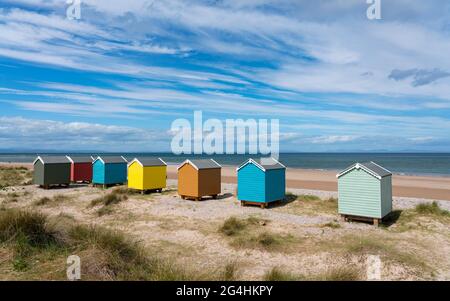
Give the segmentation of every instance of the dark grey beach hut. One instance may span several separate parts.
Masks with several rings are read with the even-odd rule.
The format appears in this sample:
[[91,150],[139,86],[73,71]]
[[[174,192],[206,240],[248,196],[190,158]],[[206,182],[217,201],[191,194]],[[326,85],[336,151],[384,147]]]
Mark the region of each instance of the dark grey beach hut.
[[34,169],[33,180],[34,184],[38,185],[47,189],[52,185],[70,185],[71,166],[71,162],[67,157],[63,156],[38,156],[33,163]]

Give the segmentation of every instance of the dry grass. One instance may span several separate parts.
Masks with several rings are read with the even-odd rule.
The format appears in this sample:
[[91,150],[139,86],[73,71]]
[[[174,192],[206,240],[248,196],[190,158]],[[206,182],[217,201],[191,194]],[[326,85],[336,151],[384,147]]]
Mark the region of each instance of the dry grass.
[[386,218],[388,225],[383,228],[393,233],[394,232],[421,231],[430,232],[442,231],[439,229],[445,228],[450,226],[450,212],[441,208],[437,202],[433,202],[431,203],[424,203],[418,204],[414,209],[400,210],[395,210]]
[[324,272],[317,274],[306,275],[296,274],[284,271],[278,267],[273,268],[265,274],[263,279],[266,281],[331,281],[353,281],[362,280],[362,271],[355,266],[349,265],[341,266],[334,267],[329,269]]
[[250,233],[247,233],[236,238],[231,241],[230,245],[237,248],[254,249],[260,249],[265,251],[274,252],[287,252],[292,251],[292,248],[299,242],[293,235],[289,234],[281,234],[269,232]]
[[158,257],[154,251],[144,249],[142,245],[123,233],[99,227],[82,225],[74,223],[63,228],[56,222],[50,222],[47,216],[34,212],[8,209],[0,212],[0,246],[1,250],[12,249],[14,254],[7,262],[15,271],[9,279],[38,279],[65,280],[65,275],[64,271],[66,266],[65,260],[69,254],[76,254],[81,257],[83,263],[82,272],[82,278],[88,280],[227,280],[234,280],[236,276],[237,264],[230,263],[214,271],[205,270],[201,272],[188,266],[181,267],[166,258]]
[[426,215],[442,217],[450,217],[450,212],[441,208],[440,207],[438,203],[434,201],[435,202],[429,203],[424,203],[420,204],[415,207],[415,211],[419,214]]
[[51,198],[47,197],[43,197],[33,202],[33,205],[38,206],[39,206],[59,205],[67,201],[72,199],[71,197],[63,194],[57,194]]
[[246,219],[239,219],[235,217],[231,217],[226,220],[219,229],[219,232],[230,238],[230,245],[236,248],[257,249],[261,249],[267,251],[277,251],[284,252],[290,250],[293,245],[299,241],[292,236],[291,234],[285,234],[273,233],[264,229],[268,222],[268,221],[260,219],[256,217],[250,217]]
[[0,166],[0,188],[12,186],[27,185],[31,184],[32,178],[32,171],[24,167],[14,167]]
[[425,276],[433,273],[433,269],[428,265],[424,257],[416,253],[414,249],[406,248],[399,244],[399,240],[394,237],[378,234],[366,234],[362,235],[346,235],[340,238],[339,237],[340,245],[337,241],[333,241],[334,249],[338,252],[339,248],[343,248],[344,253],[355,255],[380,255],[384,262],[389,262],[389,261],[397,263],[415,270],[417,275]]
[[316,216],[325,214],[332,215],[336,215],[337,210],[338,206],[338,202],[336,198],[329,198],[324,200],[314,195],[296,195],[289,192],[287,194],[287,198],[290,202],[286,205],[278,209],[279,210],[287,213],[299,215],[305,215]]
[[337,229],[341,228],[341,226],[337,221],[334,221],[326,223],[320,226],[323,228],[328,228]]
[[117,189],[116,189],[109,193],[93,200],[90,203],[90,208],[98,206],[102,206],[96,211],[98,216],[101,216],[110,214],[114,212],[113,206],[120,203],[125,201],[128,200],[128,189],[121,188]]

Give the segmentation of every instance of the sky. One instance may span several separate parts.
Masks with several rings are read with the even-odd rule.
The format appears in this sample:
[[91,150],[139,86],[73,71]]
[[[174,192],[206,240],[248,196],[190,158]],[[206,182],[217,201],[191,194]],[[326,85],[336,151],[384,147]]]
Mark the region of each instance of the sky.
[[65,0],[0,0],[0,151],[55,150],[90,150],[134,152],[168,152],[173,135],[171,123],[180,117],[192,120],[194,111],[201,110],[204,118],[232,119],[280,119],[280,150],[286,152],[404,152],[450,152],[450,0],[381,0],[381,20],[368,20],[366,0],[188,0],[81,0],[80,20],[70,20],[66,14],[68,6]]

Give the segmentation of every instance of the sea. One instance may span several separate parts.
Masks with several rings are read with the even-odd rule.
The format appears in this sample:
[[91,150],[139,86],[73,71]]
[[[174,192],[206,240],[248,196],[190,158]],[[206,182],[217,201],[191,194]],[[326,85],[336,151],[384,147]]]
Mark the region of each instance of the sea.
[[[450,177],[450,153],[282,153],[279,160],[289,168],[296,168],[320,170],[342,170],[356,162],[362,162],[373,161],[396,174],[413,175],[423,175],[446,176]],[[37,155],[88,155],[92,156],[105,155],[119,155],[124,156],[127,160],[131,160],[135,157],[159,157],[169,164],[178,164],[188,159],[212,158],[222,165],[237,166],[249,158],[258,158],[258,155],[175,155],[171,153],[53,153],[0,153],[0,162],[10,162],[31,163],[35,159]]]

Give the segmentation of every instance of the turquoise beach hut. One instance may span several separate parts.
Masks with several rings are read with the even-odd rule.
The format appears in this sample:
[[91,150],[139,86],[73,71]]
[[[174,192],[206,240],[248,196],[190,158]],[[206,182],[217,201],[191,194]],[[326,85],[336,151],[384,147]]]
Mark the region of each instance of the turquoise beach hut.
[[352,219],[359,219],[371,221],[376,225],[387,215],[392,211],[392,173],[388,170],[373,162],[356,163],[341,172],[337,175],[338,181],[338,210],[345,220]]
[[120,156],[107,156],[101,157],[99,156],[94,160],[93,165],[93,176],[92,183],[95,185],[103,185],[105,188],[107,185],[120,184],[127,182],[127,163],[126,159]]
[[285,175],[286,167],[275,159],[271,158],[264,158],[257,162],[253,159],[249,159],[237,168],[237,181],[238,185],[237,192],[237,198],[243,206],[247,204],[259,205],[262,208],[266,208],[269,203],[274,201],[283,200],[285,197]]

